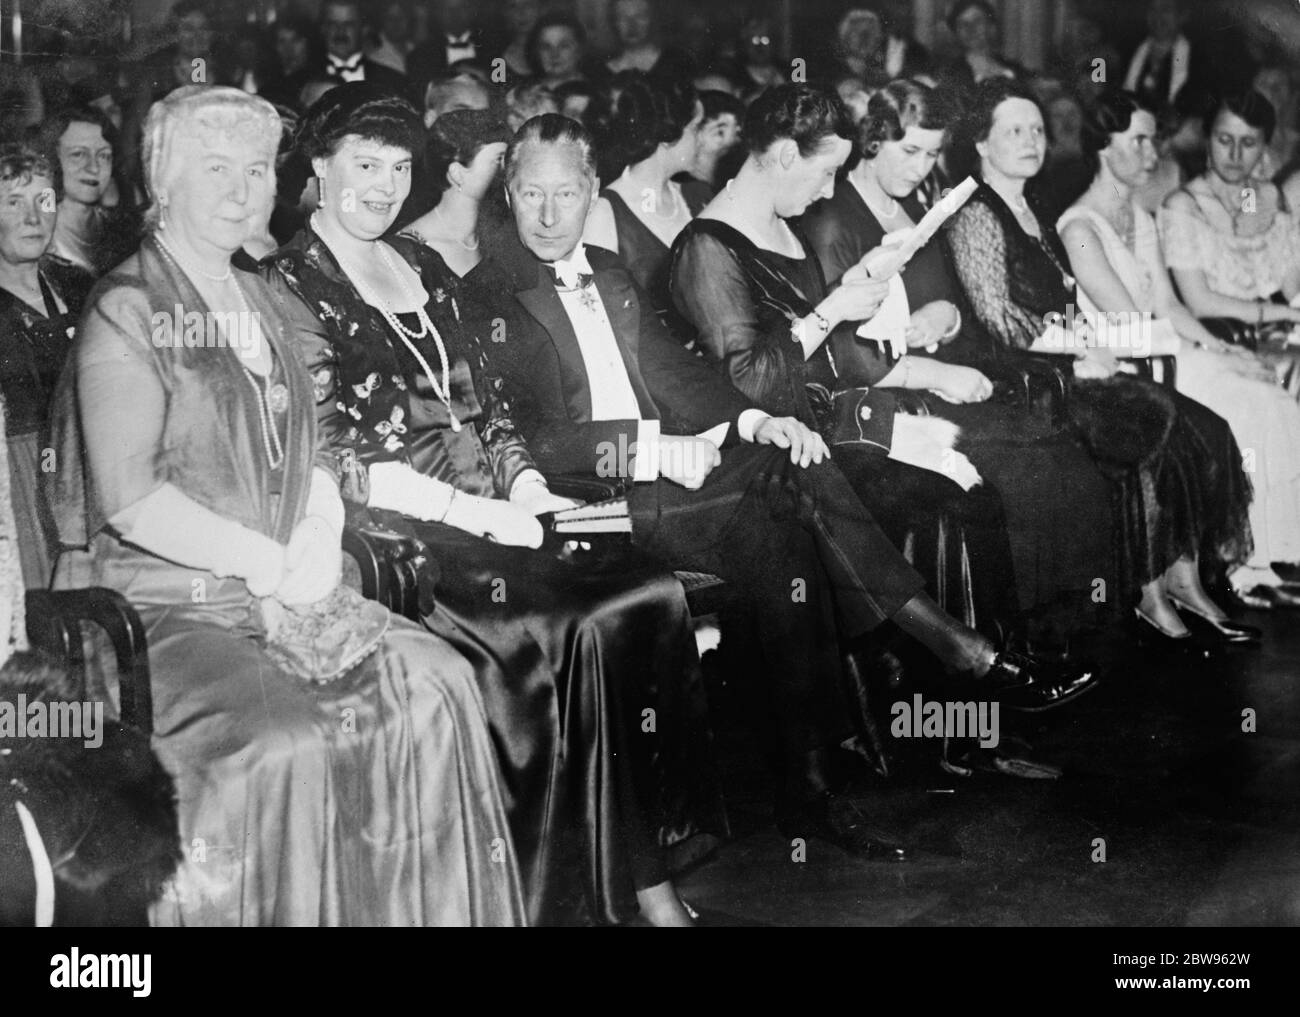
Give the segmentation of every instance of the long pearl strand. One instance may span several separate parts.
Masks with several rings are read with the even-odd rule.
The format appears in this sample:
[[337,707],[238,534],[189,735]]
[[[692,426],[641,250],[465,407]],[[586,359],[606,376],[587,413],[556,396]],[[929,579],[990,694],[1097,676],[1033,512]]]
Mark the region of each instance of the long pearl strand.
[[[459,432],[462,427],[450,403],[449,362],[442,338],[409,284],[394,264],[384,244],[377,243],[379,252],[391,274],[397,277],[411,303],[415,304],[417,317],[422,324],[419,333],[407,329],[385,302],[370,288],[361,275],[349,264],[323,234],[317,216],[313,215],[311,223],[313,229],[355,285],[366,303],[377,309],[421,366],[436,395],[447,409],[452,431]],[[442,381],[440,385],[430,365],[413,342],[426,336],[432,337],[440,359]]]

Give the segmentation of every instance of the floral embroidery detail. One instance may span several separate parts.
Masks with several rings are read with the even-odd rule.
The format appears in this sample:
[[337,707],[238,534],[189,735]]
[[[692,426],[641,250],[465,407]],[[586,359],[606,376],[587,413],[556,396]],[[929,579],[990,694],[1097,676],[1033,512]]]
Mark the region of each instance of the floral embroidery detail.
[[367,400],[370,398],[370,394],[380,387],[381,381],[379,374],[376,372],[371,372],[363,383],[353,385],[354,392],[358,398]]
[[393,375],[391,379],[393,384],[399,391],[407,391],[407,385],[405,379],[399,375]]
[[330,368],[326,367],[312,373],[314,401],[320,403],[326,399],[332,386],[332,376]]

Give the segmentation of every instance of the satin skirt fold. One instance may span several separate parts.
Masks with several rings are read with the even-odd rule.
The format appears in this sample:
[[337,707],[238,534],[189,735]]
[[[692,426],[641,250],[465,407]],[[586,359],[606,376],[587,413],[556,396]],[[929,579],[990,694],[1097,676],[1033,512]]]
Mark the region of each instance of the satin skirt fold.
[[210,579],[217,603],[141,609],[148,633],[153,683],[156,751],[176,780],[184,861],[150,916],[158,925],[263,925],[444,926],[525,924],[522,892],[482,703],[467,662],[443,642],[397,618],[378,650],[360,666],[328,686],[314,688],[275,667],[260,649],[250,603],[222,597],[221,580]]
[[442,524],[402,522],[432,549],[432,562],[421,573],[422,621],[474,664],[504,782],[511,827],[532,922],[625,922],[638,914],[635,892],[668,879],[662,849],[703,831],[725,837],[728,830],[713,762],[707,705],[687,606],[680,582],[652,558],[629,547],[575,554],[500,545]]

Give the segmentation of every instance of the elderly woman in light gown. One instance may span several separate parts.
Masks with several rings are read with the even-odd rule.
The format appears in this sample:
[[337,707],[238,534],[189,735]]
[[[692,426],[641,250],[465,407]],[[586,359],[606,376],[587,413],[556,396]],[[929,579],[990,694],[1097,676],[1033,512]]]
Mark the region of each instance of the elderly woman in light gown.
[[[341,502],[331,459],[319,453],[311,382],[266,284],[229,266],[272,190],[280,121],[270,104],[233,89],[186,87],[151,108],[143,140],[154,227],[138,251],[106,276],[89,305],[53,411],[60,468],[53,476],[52,499],[64,547],[56,581],[61,586],[106,585],[131,600],[146,624],[153,681],[155,747],[177,781],[184,863],[151,919],[160,924],[517,924],[523,921],[521,889],[481,701],[468,664],[443,641],[396,617],[369,657],[330,683],[313,683],[275,663],[268,650],[282,618],[339,602]],[[176,313],[218,328],[191,333],[171,326]],[[342,600],[337,627],[357,616]]]

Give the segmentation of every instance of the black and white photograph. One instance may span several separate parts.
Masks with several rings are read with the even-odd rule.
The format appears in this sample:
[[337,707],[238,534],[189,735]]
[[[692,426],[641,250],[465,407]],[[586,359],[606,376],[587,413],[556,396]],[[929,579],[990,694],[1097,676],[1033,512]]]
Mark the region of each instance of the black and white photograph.
[[[883,928],[900,964],[917,929],[964,929],[956,946],[1006,974],[1014,928],[1092,930],[1086,976],[1111,998],[1165,989],[1239,1002],[1264,985],[1244,930],[1300,926],[1300,2],[1278,0],[0,0],[0,926],[49,927],[32,985],[153,997],[149,973],[194,963],[181,926]],[[1076,964],[1020,933],[1054,974]]]

